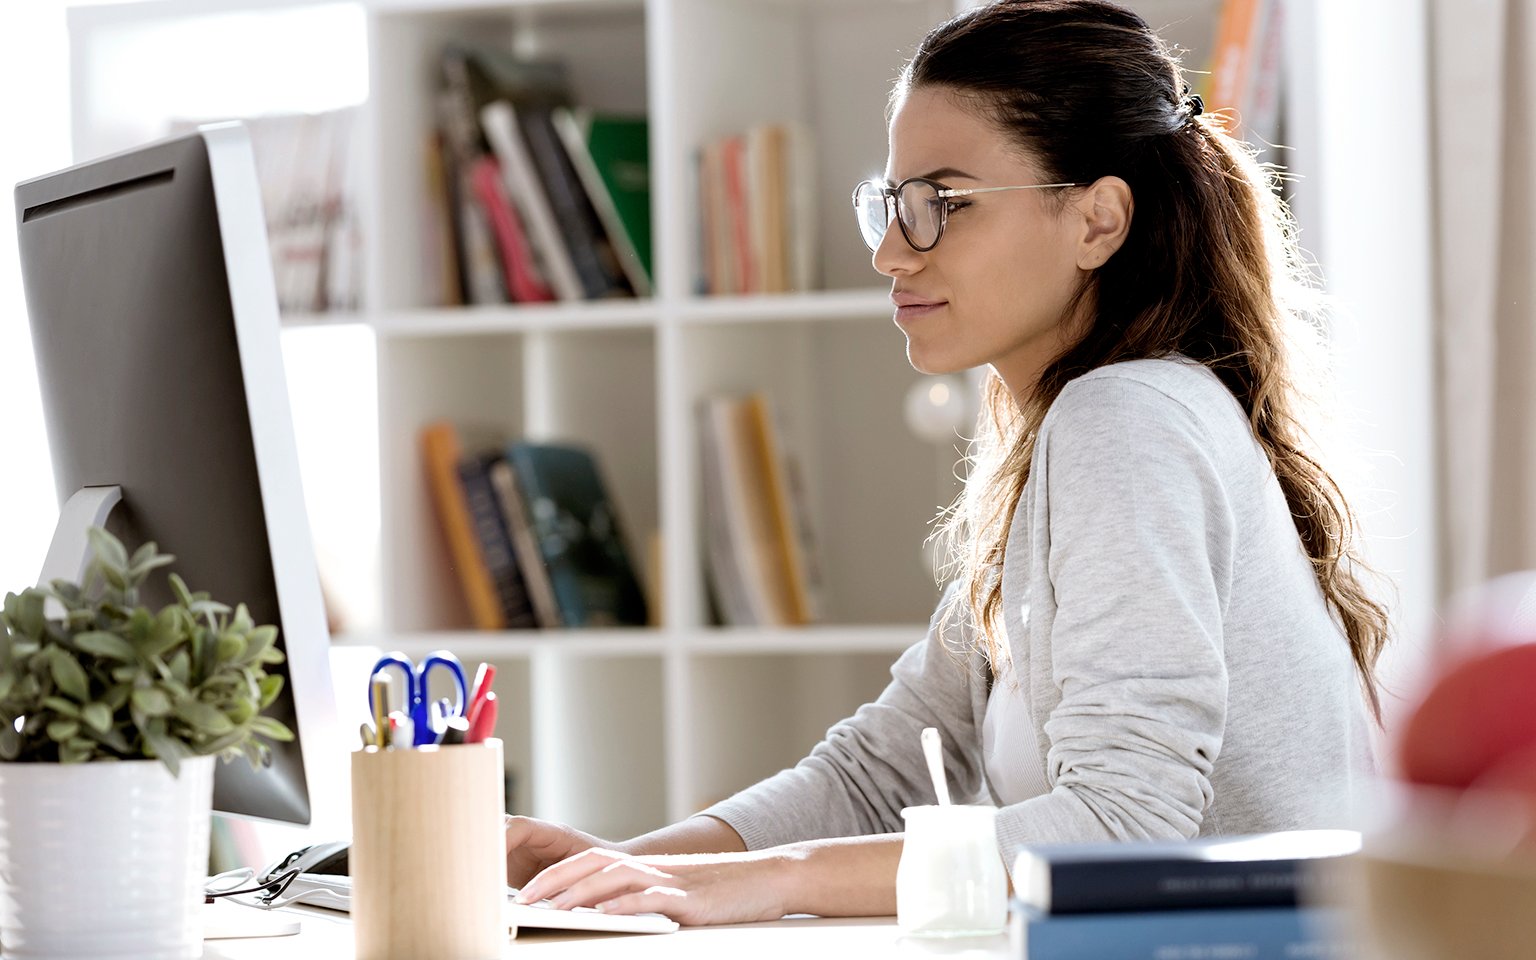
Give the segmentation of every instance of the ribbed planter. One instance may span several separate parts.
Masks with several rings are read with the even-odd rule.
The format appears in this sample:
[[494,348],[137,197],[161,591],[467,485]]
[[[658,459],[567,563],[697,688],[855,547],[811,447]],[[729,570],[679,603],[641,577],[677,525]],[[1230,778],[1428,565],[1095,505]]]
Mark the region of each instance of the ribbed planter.
[[0,763],[0,949],[8,960],[112,958],[158,958],[188,960],[202,956],[202,891],[207,869],[214,757],[200,757],[181,762],[179,777],[172,777],[159,761],[97,762],[65,765],[53,763]]

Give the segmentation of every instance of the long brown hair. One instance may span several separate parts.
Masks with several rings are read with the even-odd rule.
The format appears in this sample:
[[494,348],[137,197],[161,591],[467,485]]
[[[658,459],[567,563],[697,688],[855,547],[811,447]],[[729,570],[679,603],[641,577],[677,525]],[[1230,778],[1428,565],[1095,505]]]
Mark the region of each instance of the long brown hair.
[[1200,114],[1187,92],[1178,61],[1138,14],[1105,0],[1002,0],[957,16],[930,31],[902,73],[892,103],[917,86],[944,89],[997,124],[1033,162],[1046,182],[1090,183],[1114,175],[1129,184],[1136,208],[1127,237],[1118,252],[1085,279],[1066,316],[1087,313],[1086,333],[1050,364],[1029,396],[1016,399],[995,372],[988,375],[966,486],[935,532],[947,547],[946,579],[962,579],[968,608],[994,667],[1007,654],[998,647],[1002,560],[1013,516],[1028,475],[1037,431],[1049,407],[1069,381],[1097,367],[1131,359],[1184,355],[1209,367],[1238,399],[1271,463],[1324,597],[1347,638],[1369,707],[1381,719],[1374,666],[1389,637],[1389,616],[1367,589],[1352,510],[1309,435],[1322,368],[1315,283],[1297,245],[1294,221],[1278,194],[1278,170],[1258,164],[1253,149],[1229,133],[1222,115]]

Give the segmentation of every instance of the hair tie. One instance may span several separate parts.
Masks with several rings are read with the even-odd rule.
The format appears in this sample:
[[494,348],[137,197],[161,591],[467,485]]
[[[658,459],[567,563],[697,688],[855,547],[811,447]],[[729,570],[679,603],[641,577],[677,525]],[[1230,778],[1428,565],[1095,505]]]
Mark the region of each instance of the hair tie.
[[1204,105],[1203,98],[1198,94],[1189,94],[1185,99],[1185,104],[1189,111],[1190,117],[1197,117],[1203,114],[1204,110]]

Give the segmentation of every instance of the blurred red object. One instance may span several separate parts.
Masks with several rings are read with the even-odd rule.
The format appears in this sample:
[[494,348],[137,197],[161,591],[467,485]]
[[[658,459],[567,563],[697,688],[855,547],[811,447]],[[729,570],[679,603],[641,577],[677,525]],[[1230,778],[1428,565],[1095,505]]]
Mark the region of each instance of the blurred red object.
[[1468,654],[1433,681],[1426,695],[1408,719],[1398,748],[1402,776],[1411,783],[1456,788],[1484,785],[1485,778],[1496,778],[1509,787],[1519,786],[1536,794],[1536,643],[1525,643]]

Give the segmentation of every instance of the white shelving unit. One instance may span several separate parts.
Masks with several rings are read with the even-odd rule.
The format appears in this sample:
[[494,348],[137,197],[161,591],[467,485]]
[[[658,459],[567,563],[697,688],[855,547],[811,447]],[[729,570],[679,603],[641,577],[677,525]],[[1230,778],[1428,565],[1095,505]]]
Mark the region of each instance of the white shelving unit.
[[[71,10],[76,156],[81,160],[161,135],[152,122],[186,109],[157,87],[135,92],[132,72],[104,74],[98,64],[134,64],[134,49],[168,24],[183,38],[230,35],[230,22],[284,21],[292,37],[313,17],[355,34],[328,45],[364,53],[342,58],[294,38],[277,50],[227,50],[228,69],[197,76],[204,102],[248,66],[334,82],[334,69],[365,69],[364,196],[369,239],[364,310],[344,319],[368,327],[377,388],[378,460],[345,477],[305,471],[312,512],[321,513],[360,491],[377,491],[381,605],[368,628],[337,643],[420,652],[441,647],[499,664],[500,733],[516,776],[515,808],[617,838],[661,826],[795,761],[836,721],[882,690],[895,654],[921,637],[938,594],[921,552],[931,518],[955,497],[954,452],[917,439],[902,422],[902,398],[914,381],[883,285],[856,234],[847,198],[853,183],[883,168],[888,86],[918,38],[955,9],[953,0],[380,0],[340,8],[277,0],[155,0]],[[421,164],[440,49],[452,38],[496,43],[567,60],[578,101],[599,109],[644,112],[650,118],[657,295],[642,301],[494,308],[441,308],[419,244],[427,217]],[[454,420],[465,434],[576,440],[594,447],[618,505],[633,557],[644,566],[649,536],[660,534],[662,602],[659,627],[627,631],[473,633],[427,497],[416,443],[420,427],[438,417]],[[804,630],[720,629],[707,625],[694,409],[712,392],[757,389],[773,394],[803,461],[825,569],[826,623]],[[817,289],[781,296],[700,298],[691,289],[696,256],[693,152],[704,141],[766,121],[800,122],[814,133],[820,262]],[[1204,55],[1219,0],[1146,0],[1135,4],[1166,36]],[[328,326],[327,317],[292,318],[291,339]],[[227,100],[242,109],[294,109],[288,102],[256,106],[245,93]],[[331,425],[338,434],[363,428],[345,420]],[[296,416],[326,418],[323,403]]]

